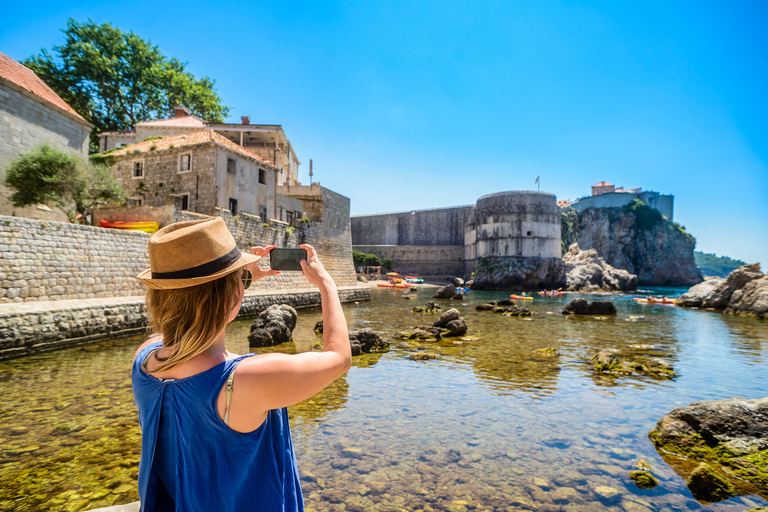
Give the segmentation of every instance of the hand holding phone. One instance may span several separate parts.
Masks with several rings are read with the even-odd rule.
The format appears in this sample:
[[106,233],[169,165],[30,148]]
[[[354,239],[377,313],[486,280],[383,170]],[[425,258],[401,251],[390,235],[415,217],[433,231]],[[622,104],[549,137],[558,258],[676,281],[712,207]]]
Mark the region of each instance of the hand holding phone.
[[297,248],[275,248],[270,251],[270,266],[272,270],[303,271],[300,262],[303,259],[307,259],[307,252],[305,249]]

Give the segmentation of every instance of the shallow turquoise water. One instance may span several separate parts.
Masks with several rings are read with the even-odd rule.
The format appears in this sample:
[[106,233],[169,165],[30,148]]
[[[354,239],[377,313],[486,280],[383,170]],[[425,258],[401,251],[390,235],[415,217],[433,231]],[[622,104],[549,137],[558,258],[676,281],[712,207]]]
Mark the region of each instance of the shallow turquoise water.
[[[768,392],[768,322],[660,305],[639,305],[629,296],[612,296],[619,315],[603,319],[564,319],[559,310],[571,298],[537,298],[524,304],[535,312],[529,320],[475,311],[475,303],[506,297],[504,293],[472,292],[462,301],[442,301],[443,308],[456,307],[466,319],[472,339],[427,344],[422,348],[439,355],[438,360],[414,361],[408,357],[414,349],[401,347],[396,332],[435,321],[437,314],[411,313],[411,308],[432,299],[426,287],[411,301],[402,290],[373,289],[373,300],[344,306],[350,327],[370,327],[393,343],[389,353],[357,356],[350,373],[314,398],[291,408],[292,427],[308,507],[318,510],[688,510],[703,507],[691,497],[682,479],[658,454],[646,436],[658,419],[675,407],[701,400],[765,397]],[[130,338],[0,363],[0,482],[0,510],[80,510],[134,500],[139,437],[129,379],[130,360],[141,338]],[[670,381],[638,376],[609,380],[592,374],[588,360],[598,349],[638,344],[653,346],[640,351],[665,358],[680,376]],[[301,311],[293,342],[269,350],[290,352],[309,350],[317,338],[311,328],[321,316],[320,310]],[[641,458],[649,463],[662,484],[651,492],[637,489],[627,475]],[[739,511],[768,502],[753,494],[702,508],[707,510]],[[227,338],[234,352],[247,352],[248,320],[230,324]],[[613,487],[620,495],[614,502],[601,502],[595,491],[598,486]],[[539,348],[556,348],[557,357],[545,357],[533,351]]]

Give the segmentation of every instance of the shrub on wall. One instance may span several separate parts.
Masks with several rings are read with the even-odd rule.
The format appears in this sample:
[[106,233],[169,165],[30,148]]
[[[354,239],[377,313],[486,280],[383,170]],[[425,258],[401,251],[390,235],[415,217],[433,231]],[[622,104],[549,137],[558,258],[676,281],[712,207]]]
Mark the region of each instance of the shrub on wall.
[[373,254],[369,254],[358,251],[353,251],[353,261],[356,266],[382,266],[382,260],[377,256]]

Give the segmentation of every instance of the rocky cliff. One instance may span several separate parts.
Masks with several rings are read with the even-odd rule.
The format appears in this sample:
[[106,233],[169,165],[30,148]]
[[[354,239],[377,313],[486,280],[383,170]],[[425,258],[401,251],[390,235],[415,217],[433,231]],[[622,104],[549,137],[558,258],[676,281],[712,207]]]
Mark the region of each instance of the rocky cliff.
[[760,318],[768,318],[768,275],[761,273],[759,263],[742,266],[730,273],[727,278],[711,278],[693,287],[679,298],[677,304],[683,307],[690,307],[723,310],[727,313],[737,315],[754,316]]
[[694,258],[695,239],[679,225],[669,221],[656,210],[638,200],[622,208],[608,208],[588,209],[580,213],[570,208],[562,213],[562,240],[564,249],[576,242],[582,250],[594,249],[610,265],[637,275],[637,284],[642,285],[690,286],[702,281],[702,276]]

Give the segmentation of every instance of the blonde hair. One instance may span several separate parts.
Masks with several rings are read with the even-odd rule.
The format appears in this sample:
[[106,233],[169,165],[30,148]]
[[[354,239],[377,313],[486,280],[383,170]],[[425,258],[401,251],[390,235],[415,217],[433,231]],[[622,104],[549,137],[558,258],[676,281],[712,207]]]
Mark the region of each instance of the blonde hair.
[[165,358],[156,357],[160,364],[153,372],[167,371],[184,363],[205,351],[216,342],[228,324],[231,312],[239,298],[239,275],[236,271],[210,282],[191,287],[166,290],[148,288],[146,296],[146,306],[151,319],[151,326],[154,333],[163,335],[163,346],[173,349],[172,354]]

